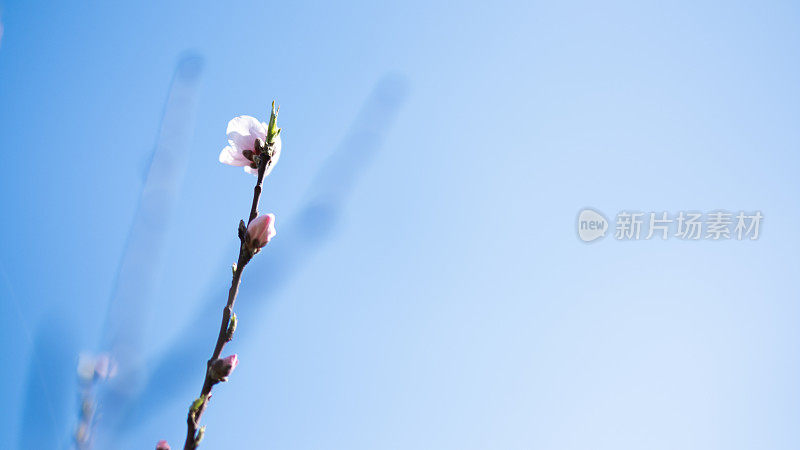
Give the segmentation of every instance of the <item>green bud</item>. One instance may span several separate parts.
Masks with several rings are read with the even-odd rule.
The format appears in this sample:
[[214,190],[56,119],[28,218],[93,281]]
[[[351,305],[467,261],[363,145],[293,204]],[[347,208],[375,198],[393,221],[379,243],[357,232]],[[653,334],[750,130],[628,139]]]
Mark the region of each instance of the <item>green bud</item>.
[[206,426],[201,426],[198,430],[195,437],[195,445],[199,445],[204,437],[205,431]]
[[194,400],[190,408],[190,411],[192,414],[196,414],[201,406],[205,401],[207,395],[203,395],[198,398]]
[[233,313],[229,321],[228,327],[227,330],[228,339],[231,339],[236,329],[238,321],[235,313]]
[[281,129],[277,127],[277,117],[279,109],[275,109],[275,103],[273,100],[272,105],[271,112],[268,126],[267,141],[270,144],[274,143],[275,137],[280,133]]

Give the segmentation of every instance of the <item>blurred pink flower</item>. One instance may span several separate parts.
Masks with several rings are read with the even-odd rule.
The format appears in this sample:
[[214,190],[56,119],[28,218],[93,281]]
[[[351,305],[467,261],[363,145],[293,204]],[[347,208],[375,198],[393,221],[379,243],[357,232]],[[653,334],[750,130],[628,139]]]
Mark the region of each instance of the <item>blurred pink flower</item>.
[[252,250],[263,248],[276,234],[275,225],[275,217],[272,213],[268,214],[260,215],[251,221],[247,228],[247,242]]
[[[246,172],[257,175],[257,166],[253,159],[256,139],[260,139],[262,144],[266,143],[268,125],[253,117],[244,115],[236,117],[230,121],[227,128],[228,144],[221,152],[219,156],[219,161],[225,164],[243,167]],[[274,140],[272,161],[265,171],[265,177],[270,173],[279,160],[281,149],[281,138],[279,133]]]
[[237,354],[234,354],[221,359],[217,359],[212,365],[211,370],[212,377],[216,380],[221,381],[226,381],[238,364],[238,358]]
[[95,368],[95,372],[96,376],[100,379],[113,378],[116,374],[117,367],[115,361],[107,354],[100,354],[97,358]]
[[162,440],[157,443],[157,445],[156,450],[170,450],[170,447],[166,440]]
[[78,374],[80,379],[85,382],[90,382],[94,380],[104,380],[108,378],[112,378],[116,375],[117,367],[116,363],[107,353],[103,353],[95,355],[87,353],[80,353],[78,363]]

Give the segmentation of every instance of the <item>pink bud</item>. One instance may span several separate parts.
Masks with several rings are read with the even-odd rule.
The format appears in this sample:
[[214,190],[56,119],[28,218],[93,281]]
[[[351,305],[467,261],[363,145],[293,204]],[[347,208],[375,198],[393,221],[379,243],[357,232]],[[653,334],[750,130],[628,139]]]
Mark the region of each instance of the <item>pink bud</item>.
[[251,221],[247,228],[247,242],[252,250],[256,250],[262,248],[275,236],[276,232],[274,225],[275,221],[275,216],[272,214],[267,214],[263,215],[260,215]]
[[157,443],[157,445],[156,450],[170,450],[170,447],[166,440],[162,440]]
[[238,356],[234,354],[224,358],[215,360],[212,364],[211,369],[211,374],[212,378],[218,381],[227,381],[228,376],[231,374],[238,364]]

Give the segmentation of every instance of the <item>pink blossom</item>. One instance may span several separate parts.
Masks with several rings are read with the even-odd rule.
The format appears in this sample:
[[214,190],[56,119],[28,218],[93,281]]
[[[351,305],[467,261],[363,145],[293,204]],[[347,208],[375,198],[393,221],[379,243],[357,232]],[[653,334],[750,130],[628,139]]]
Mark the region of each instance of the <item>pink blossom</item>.
[[95,355],[87,353],[80,353],[78,363],[78,374],[80,379],[85,382],[89,382],[93,380],[104,380],[108,378],[113,378],[116,374],[117,368],[116,363],[107,353],[103,353]]
[[262,248],[277,234],[274,226],[275,222],[275,216],[272,214],[266,214],[264,215],[260,215],[251,221],[247,228],[247,242],[251,249],[258,249]]
[[170,447],[166,440],[162,440],[157,443],[157,445],[156,450],[170,450]]
[[[243,167],[246,172],[257,175],[257,166],[253,159],[256,138],[261,141],[262,145],[266,142],[268,125],[251,116],[244,115],[236,117],[230,121],[227,128],[228,144],[221,152],[219,156],[219,161],[225,164]],[[272,160],[265,172],[265,177],[270,173],[279,160],[281,149],[281,138],[279,133],[274,139]]]
[[238,358],[237,353],[224,358],[215,360],[212,364],[211,369],[211,374],[214,379],[220,381],[226,381],[238,364]]
[[113,378],[116,374],[117,368],[116,363],[109,355],[104,353],[97,356],[95,368],[95,373],[97,378],[102,379]]

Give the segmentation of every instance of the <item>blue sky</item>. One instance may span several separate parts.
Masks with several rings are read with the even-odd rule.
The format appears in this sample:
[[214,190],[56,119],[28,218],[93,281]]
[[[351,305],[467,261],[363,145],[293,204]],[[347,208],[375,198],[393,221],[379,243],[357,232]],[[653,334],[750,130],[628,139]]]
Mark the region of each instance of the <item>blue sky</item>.
[[[243,113],[265,118],[273,98],[281,104],[284,152],[265,189],[263,209],[276,213],[278,237],[245,274],[239,339],[230,344],[242,361],[231,383],[219,386],[205,419],[207,448],[672,449],[795,449],[800,443],[795,424],[800,420],[800,350],[797,210],[800,101],[800,9],[792,2],[676,2],[660,5],[631,2],[504,2],[290,3],[177,1],[155,3],[0,1],[0,200],[2,207],[0,250],[0,330],[10,374],[1,385],[0,433],[12,443],[67,447],[77,408],[73,367],[79,351],[100,349],[106,313],[177,63],[188,54],[202,59],[189,152],[165,240],[152,295],[142,299],[143,318],[132,325],[142,332],[141,373],[159,375],[139,396],[150,401],[133,422],[121,426],[114,448],[147,448],[163,437],[177,446],[184,432],[186,408],[201,386],[204,353],[163,367],[196,367],[196,371],[156,370],[177,343],[194,342],[211,352],[214,330],[192,329],[208,300],[225,289],[236,250],[235,225],[248,211],[253,178],[217,162],[228,120]],[[610,237],[586,246],[576,236],[575,217],[587,205],[613,217],[618,211],[761,210],[765,218],[758,242],[616,241]],[[317,198],[336,198],[334,215],[303,216]]]

